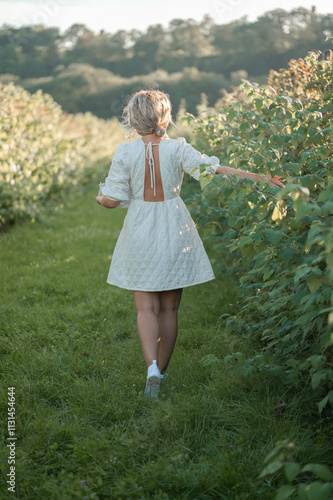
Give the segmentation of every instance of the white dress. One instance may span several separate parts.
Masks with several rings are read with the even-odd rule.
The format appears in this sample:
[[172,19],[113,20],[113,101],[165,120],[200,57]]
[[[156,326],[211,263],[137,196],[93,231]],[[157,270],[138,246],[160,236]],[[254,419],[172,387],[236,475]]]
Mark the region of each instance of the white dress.
[[206,171],[215,173],[219,160],[216,156],[209,157],[196,150],[182,137],[178,139],[163,138],[159,144],[158,152],[161,177],[165,201],[144,201],[145,162],[148,158],[151,178],[151,187],[155,189],[155,168],[151,142],[146,146],[141,138],[128,143],[121,143],[115,152],[105,183],[100,183],[100,188],[103,195],[111,199],[121,201],[119,207],[129,207],[115,247],[108,276],[107,283],[129,290],[148,291],[161,291],[181,288],[209,281],[215,279],[214,273],[204,247],[188,209],[179,195],[185,171],[198,180],[200,173],[199,167],[201,163],[210,164]]

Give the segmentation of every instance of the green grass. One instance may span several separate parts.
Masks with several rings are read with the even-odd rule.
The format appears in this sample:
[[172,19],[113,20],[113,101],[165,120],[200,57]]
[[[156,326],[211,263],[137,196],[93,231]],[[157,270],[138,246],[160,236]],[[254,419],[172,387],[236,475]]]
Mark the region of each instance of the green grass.
[[[298,445],[300,460],[317,461],[328,453],[327,443],[316,434],[315,417],[299,394],[287,387],[278,379],[244,378],[216,364],[204,367],[201,360],[210,353],[220,358],[239,349],[250,355],[260,350],[249,338],[232,337],[224,331],[221,315],[236,309],[233,280],[222,277],[212,282],[184,289],[179,315],[179,337],[159,399],[149,401],[144,396],[146,370],[136,329],[136,314],[132,292],[108,285],[106,279],[114,246],[126,212],[122,209],[107,210],[95,204],[96,187],[108,168],[104,166],[88,176],[85,184],[68,194],[63,208],[48,211],[40,222],[18,226],[0,236],[2,287],[1,314],[1,413],[2,417],[1,482],[0,498],[41,499],[270,499],[283,479],[279,476],[271,481],[257,478],[263,467],[263,460],[278,439],[289,439]],[[8,457],[6,420],[7,410],[7,389],[14,385],[16,393],[16,494],[7,494]],[[286,411],[279,416],[273,411],[282,398],[286,403]]]

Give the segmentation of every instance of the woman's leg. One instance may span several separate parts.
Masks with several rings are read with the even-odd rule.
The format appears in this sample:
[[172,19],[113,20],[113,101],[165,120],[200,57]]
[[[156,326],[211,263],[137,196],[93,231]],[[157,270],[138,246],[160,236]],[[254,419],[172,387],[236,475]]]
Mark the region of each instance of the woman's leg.
[[159,299],[158,294],[161,292],[152,292],[134,291],[134,298],[137,311],[137,326],[142,348],[143,354],[146,364],[148,367],[152,364],[153,360],[156,360],[158,365],[159,339],[160,332],[159,331],[159,323],[158,318],[160,310]]
[[161,373],[166,370],[168,365],[174,348],[178,333],[178,310],[180,303],[182,293],[182,289],[176,289],[167,291],[159,292],[159,305],[160,305],[158,318],[160,338],[158,356],[158,365]]

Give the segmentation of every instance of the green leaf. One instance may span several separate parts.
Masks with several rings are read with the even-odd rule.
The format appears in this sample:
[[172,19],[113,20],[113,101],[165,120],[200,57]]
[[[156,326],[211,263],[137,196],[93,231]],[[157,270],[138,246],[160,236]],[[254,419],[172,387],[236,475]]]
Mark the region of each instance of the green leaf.
[[319,194],[318,199],[318,201],[325,201],[329,199],[332,195],[332,194],[331,190],[325,189]]
[[251,156],[252,160],[256,166],[261,166],[264,161],[264,157],[262,155],[258,154],[254,154],[252,155]]
[[314,189],[316,184],[316,180],[313,175],[314,174],[306,174],[308,175],[303,175],[300,179],[301,184],[306,187],[310,189]]
[[329,397],[328,394],[326,397],[321,400],[318,404],[318,408],[319,414],[321,414],[323,409],[326,407]]
[[302,171],[301,166],[299,163],[288,163],[286,166],[288,170],[290,170],[297,175],[300,175]]
[[315,389],[322,383],[320,382],[326,381],[327,370],[321,370],[319,371],[314,373],[311,380],[311,385],[313,389]]
[[275,500],[285,500],[291,497],[292,494],[296,491],[296,487],[295,487],[291,485],[286,485],[279,488],[276,493]]
[[211,174],[207,175],[205,174],[201,174],[199,178],[200,186],[202,190],[209,184],[210,184],[212,180],[215,176],[215,174]]
[[332,499],[331,494],[333,492],[333,488],[332,483],[328,483],[324,484],[318,481],[315,481],[308,485],[301,485],[303,491],[306,496],[305,498],[308,500],[328,500]]
[[333,253],[329,254],[326,258],[326,262],[330,270],[330,274],[333,275]]
[[290,462],[285,464],[285,475],[289,482],[292,482],[296,477],[301,469],[301,468],[300,464],[294,462]]
[[305,362],[301,363],[298,367],[299,370],[304,371],[309,370],[309,369],[312,365],[311,366],[311,361],[307,359]]
[[263,99],[255,98],[253,101],[257,111],[259,112],[262,108],[263,104]]
[[221,363],[221,360],[214,355],[208,355],[201,359],[201,360],[204,367],[214,364],[218,364]]
[[280,231],[276,230],[270,230],[266,232],[267,238],[268,236],[269,241],[275,245],[280,242],[284,234]]
[[308,500],[308,497],[306,491],[307,485],[303,484],[300,484],[298,488],[298,496],[299,500]]
[[303,217],[309,213],[310,209],[307,203],[303,202],[303,201],[298,199],[296,203],[294,203],[294,207],[296,211],[296,215],[295,218],[296,222],[299,222]]
[[263,276],[263,280],[266,281],[267,281],[267,280],[274,272],[274,270],[273,269],[270,269],[266,270]]
[[307,357],[307,361],[310,361],[313,368],[317,370],[323,366],[327,360],[327,357],[324,355],[313,355],[308,358]]
[[259,476],[259,478],[261,478],[267,475],[272,474],[273,474],[279,470],[283,467],[283,463],[279,460],[276,460],[272,462],[265,467]]
[[257,369],[255,366],[246,364],[239,367],[238,371],[245,377],[251,377],[257,373]]
[[319,464],[307,464],[302,468],[302,472],[311,472],[318,477],[326,481],[331,480],[333,480],[333,475],[329,468],[325,465]]
[[330,392],[329,390],[328,396],[330,403],[333,404],[333,390],[331,390]]
[[242,132],[244,132],[249,128],[251,128],[250,124],[248,122],[244,122],[239,126],[239,130]]
[[317,277],[313,277],[307,281],[307,284],[309,288],[311,293],[314,293],[321,287],[322,283],[322,279]]
[[299,325],[306,325],[315,318],[315,313],[312,311],[309,312],[304,314],[303,314],[294,321],[294,326]]
[[229,121],[233,121],[236,116],[237,116],[238,112],[234,110],[232,112],[231,110],[228,114],[228,119]]
[[295,254],[297,250],[296,249],[292,247],[281,249],[279,255],[279,260],[282,260],[284,263],[288,263]]
[[[320,341],[320,348],[324,350],[325,349],[326,349],[332,345],[333,345],[333,333],[329,332],[331,331],[326,331],[326,332],[321,334]],[[330,314],[329,317],[329,324],[332,324],[333,322],[332,320],[330,323]]]
[[311,271],[311,267],[304,265],[306,266],[299,267],[296,272],[294,278],[294,283],[296,283],[307,274]]

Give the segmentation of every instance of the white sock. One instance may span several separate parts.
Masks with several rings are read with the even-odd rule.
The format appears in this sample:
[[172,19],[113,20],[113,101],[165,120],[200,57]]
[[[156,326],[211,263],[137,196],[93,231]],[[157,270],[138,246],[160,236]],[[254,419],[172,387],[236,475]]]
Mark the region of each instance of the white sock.
[[153,360],[153,364],[148,367],[148,377],[150,377],[153,373],[154,375],[156,374],[160,375],[156,360]]

